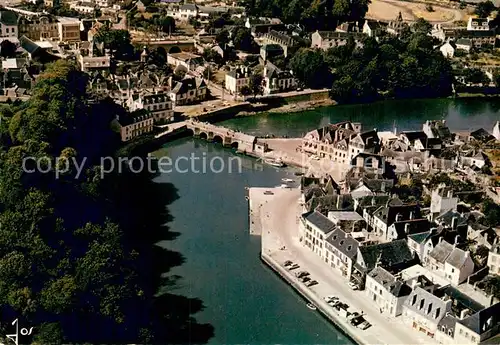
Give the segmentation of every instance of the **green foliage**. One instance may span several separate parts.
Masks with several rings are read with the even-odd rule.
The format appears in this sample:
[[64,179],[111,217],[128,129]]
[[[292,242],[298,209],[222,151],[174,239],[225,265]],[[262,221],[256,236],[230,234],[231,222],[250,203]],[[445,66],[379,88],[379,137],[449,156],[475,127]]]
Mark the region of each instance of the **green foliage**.
[[251,92],[254,96],[263,94],[263,78],[261,73],[254,73],[250,76],[249,87],[249,88]]
[[5,40],[3,40],[0,44],[0,55],[5,58],[11,58],[16,56],[16,45],[7,39]]
[[496,226],[500,225],[500,205],[497,204],[492,200],[488,198],[483,201],[481,206],[483,214],[485,215],[485,220],[486,224],[492,227],[496,227]]
[[[15,318],[22,318],[36,329],[34,342],[40,344],[83,343],[138,343],[145,337],[163,343],[178,343],[186,341],[186,330],[194,327],[198,343],[205,341],[212,331],[209,326],[200,327],[186,312],[180,315],[168,304],[158,301],[154,296],[162,281],[151,267],[154,262],[165,262],[164,272],[182,260],[174,255],[153,258],[153,233],[160,233],[160,225],[165,223],[165,202],[156,200],[159,185],[153,186],[150,173],[133,174],[128,171],[115,171],[103,181],[100,177],[102,157],[115,157],[120,145],[119,136],[110,129],[112,119],[125,114],[125,110],[108,99],[89,101],[86,92],[87,77],[68,61],[60,60],[46,68],[37,80],[29,101],[0,108],[2,119],[1,133],[9,135],[3,138],[0,149],[0,237],[0,306],[3,322],[10,322]],[[43,173],[32,164],[22,165],[28,157],[45,158],[41,168],[47,168]],[[68,163],[68,172],[58,175],[54,170],[58,158],[60,166]],[[198,311],[201,307],[200,302],[189,300]],[[81,170],[79,175],[75,161],[80,165]],[[171,295],[171,303],[177,300]]]
[[372,38],[366,38],[363,42],[363,48],[355,48],[353,43],[327,51],[325,58],[331,68],[335,71],[333,75],[334,80],[331,92],[331,97],[338,102],[345,103],[371,101],[378,99],[381,94],[396,98],[435,97],[447,96],[451,93],[452,71],[449,61],[438,52],[433,49],[434,39],[428,36],[429,23],[420,19],[413,28],[413,32],[405,31],[400,39],[389,37],[381,38],[379,42]]
[[495,5],[489,0],[478,3],[475,10],[475,13],[478,17],[483,18],[489,17],[492,12],[496,9]]
[[475,84],[489,84],[490,80],[485,73],[481,70],[477,68],[469,68],[464,70],[464,78],[466,83]]
[[97,42],[103,42],[106,49],[110,49],[113,56],[119,59],[122,59],[126,57],[130,57],[133,53],[133,47],[131,43],[131,38],[130,33],[126,30],[116,30],[112,29],[108,26],[103,26],[97,33],[95,38]]
[[211,62],[213,62],[219,65],[222,65],[224,61],[222,56],[217,52],[214,50],[209,48],[205,48],[202,55],[205,60]]
[[245,3],[246,11],[249,15],[257,17],[273,17],[282,18],[285,23],[299,23],[304,25],[310,31],[318,29],[335,29],[339,23],[347,21],[358,21],[363,19],[368,10],[369,0],[328,0],[324,1],[316,0],[311,1],[307,0],[294,0],[287,2],[280,0],[247,0]]
[[304,49],[304,48],[298,51],[292,58],[290,62],[290,66],[295,75],[306,87],[315,88],[320,88],[329,86],[331,80],[330,78],[331,74],[324,58],[323,53],[319,50]]
[[250,29],[249,29],[245,27],[239,27],[234,34],[233,42],[235,49],[244,51],[245,52],[252,52],[257,50],[258,49],[258,45],[256,44],[252,35]]

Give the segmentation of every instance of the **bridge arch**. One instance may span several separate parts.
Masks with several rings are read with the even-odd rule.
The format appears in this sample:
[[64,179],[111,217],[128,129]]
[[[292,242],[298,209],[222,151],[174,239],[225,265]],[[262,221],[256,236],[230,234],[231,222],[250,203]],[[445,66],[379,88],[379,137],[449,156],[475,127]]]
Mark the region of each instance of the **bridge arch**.
[[231,143],[231,148],[237,150],[238,150],[239,144],[237,141],[235,141]]
[[204,132],[201,132],[199,135],[200,139],[207,140],[208,138],[208,134]]
[[169,49],[168,53],[172,54],[173,53],[180,53],[181,51],[180,47],[178,46],[173,46]]
[[186,132],[188,136],[194,136],[195,134],[194,130],[191,128],[186,128]]
[[212,141],[215,143],[223,144],[223,138],[219,135],[214,135]]

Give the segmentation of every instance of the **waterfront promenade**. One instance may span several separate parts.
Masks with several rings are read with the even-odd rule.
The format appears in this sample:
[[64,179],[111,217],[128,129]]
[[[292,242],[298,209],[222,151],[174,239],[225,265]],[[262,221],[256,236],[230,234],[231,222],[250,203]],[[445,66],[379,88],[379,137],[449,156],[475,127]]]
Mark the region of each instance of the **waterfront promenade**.
[[[369,300],[364,291],[355,291],[351,290],[344,278],[331,269],[316,255],[302,246],[298,238],[298,225],[301,208],[299,204],[300,190],[296,188],[249,188],[251,212],[257,209],[260,217],[261,243],[261,257],[268,265],[306,299],[314,303],[324,315],[360,344],[433,344],[430,338],[424,337],[402,323],[402,318],[389,318],[380,314],[379,310]],[[362,330],[349,324],[345,318],[338,315],[334,309],[327,305],[323,299],[327,295],[334,295],[349,305],[349,312],[362,312],[373,326],[366,330]],[[303,270],[308,271],[313,279],[319,281],[318,285],[308,288],[295,277],[294,272]],[[282,265],[285,260],[290,260],[300,265],[299,269],[290,272],[284,269]],[[271,191],[274,195],[264,195],[264,191]]]

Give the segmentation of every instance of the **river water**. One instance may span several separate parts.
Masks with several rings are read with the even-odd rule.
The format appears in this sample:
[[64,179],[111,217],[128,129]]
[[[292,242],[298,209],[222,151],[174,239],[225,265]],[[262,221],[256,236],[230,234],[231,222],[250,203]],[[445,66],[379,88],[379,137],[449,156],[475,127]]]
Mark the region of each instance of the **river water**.
[[[241,171],[232,163],[229,169],[229,160],[237,156],[232,151],[203,141],[189,138],[175,141],[164,146],[170,158],[194,155],[207,162],[206,173],[184,172],[179,171],[161,175],[156,179],[158,183],[173,183],[178,190],[179,198],[168,206],[174,218],[169,225],[172,230],[182,234],[176,240],[160,244],[183,254],[187,262],[171,272],[183,277],[174,293],[202,299],[206,309],[195,316],[199,322],[212,324],[216,330],[210,344],[352,344],[352,342],[317,314],[306,308],[305,303],[298,295],[260,262],[259,257],[260,246],[259,238],[248,235],[248,207],[245,198],[245,186],[275,186],[281,183],[281,177],[294,178],[292,169],[279,169],[259,164],[255,159],[239,156]],[[365,129],[391,130],[395,122],[398,130],[417,130],[426,119],[446,119],[452,130],[468,130],[483,127],[489,131],[499,117],[500,102],[485,100],[422,100],[387,102],[365,105],[334,107],[304,113],[262,115],[225,121],[223,125],[254,134],[268,134],[297,136],[327,123],[349,120],[362,122]],[[220,173],[210,171],[209,162],[213,162],[216,170],[224,168]],[[197,171],[204,170],[198,166]]]

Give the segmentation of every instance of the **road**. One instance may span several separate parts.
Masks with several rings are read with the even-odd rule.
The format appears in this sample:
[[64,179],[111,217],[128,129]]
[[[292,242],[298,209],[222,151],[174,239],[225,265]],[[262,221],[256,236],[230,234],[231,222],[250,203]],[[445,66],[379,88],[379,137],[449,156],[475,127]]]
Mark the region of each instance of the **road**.
[[[328,295],[335,295],[350,305],[350,310],[363,311],[372,327],[364,331],[359,330],[367,340],[367,343],[376,344],[433,344],[432,340],[414,331],[409,327],[403,324],[401,317],[391,318],[380,315],[379,309],[371,303],[364,291],[354,291],[348,286],[346,281],[338,273],[327,266],[318,256],[301,245],[298,236],[298,225],[301,208],[298,201],[301,193],[298,189],[274,189],[274,196],[264,196],[261,211],[262,221],[260,225],[262,229],[263,250],[280,263],[288,259],[299,264],[301,269],[310,272],[311,277],[320,283],[311,289],[322,298]],[[252,202],[255,208],[258,202]]]

